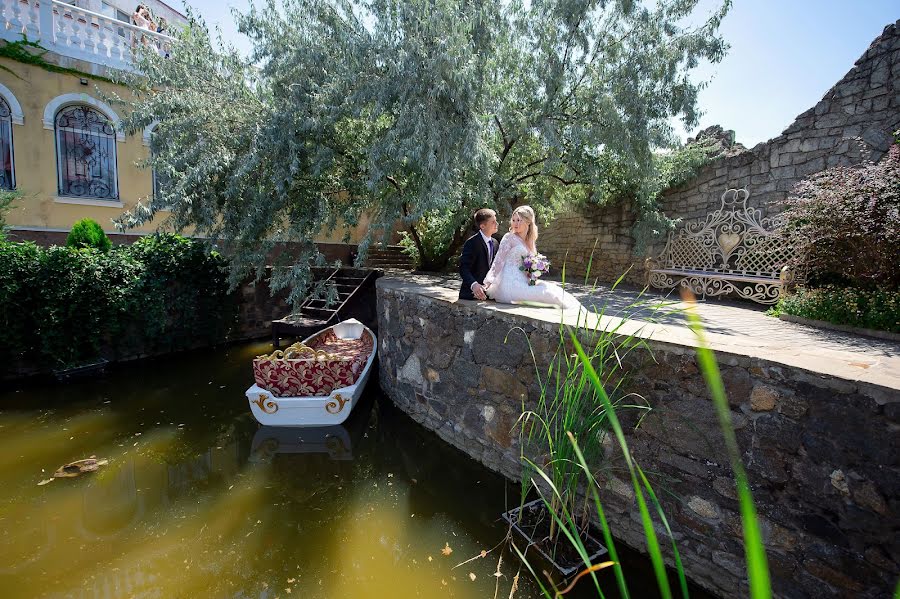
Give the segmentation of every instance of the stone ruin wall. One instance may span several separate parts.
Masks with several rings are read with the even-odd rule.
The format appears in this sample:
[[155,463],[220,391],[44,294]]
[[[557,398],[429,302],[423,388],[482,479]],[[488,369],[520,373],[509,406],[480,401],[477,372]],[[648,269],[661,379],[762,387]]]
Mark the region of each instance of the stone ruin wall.
[[[664,192],[659,206],[669,218],[689,220],[703,217],[719,207],[721,195],[728,188],[747,188],[750,193],[748,204],[761,210],[763,217],[779,214],[785,207],[785,200],[796,184],[813,174],[837,165],[855,165],[868,160],[876,161],[884,155],[893,141],[892,133],[900,127],[900,25],[900,21],[886,27],[844,77],[813,107],[803,113],[779,136],[748,150],[737,143],[702,169],[696,178],[681,186]],[[592,275],[603,281],[613,281],[630,268],[625,281],[637,285],[645,285],[644,256],[635,256],[632,231],[636,216],[628,205],[591,206],[561,215],[542,229],[538,247],[558,266],[567,263],[567,275],[584,275],[595,243]],[[700,135],[721,135],[721,128],[714,127]],[[658,244],[650,253],[658,252],[663,248]]]
[[[751,486],[768,558],[774,596],[796,599],[852,598],[890,599],[900,568],[900,399],[895,389],[829,376],[759,357],[717,352],[736,434]],[[444,440],[498,473],[519,481],[520,450],[517,423],[523,408],[534,409],[541,390],[535,372],[546,372],[560,336],[558,324],[409,292],[387,279],[379,279],[378,292],[380,386],[400,409]],[[724,598],[749,597],[739,508],[724,440],[692,347],[650,340],[648,347],[623,354],[623,369],[629,374],[621,393],[638,393],[652,408],[637,427],[639,410],[619,410],[633,457],[651,477],[671,525],[689,579]],[[620,453],[607,437],[601,479],[603,508],[616,537],[637,550],[646,547],[635,500]]]

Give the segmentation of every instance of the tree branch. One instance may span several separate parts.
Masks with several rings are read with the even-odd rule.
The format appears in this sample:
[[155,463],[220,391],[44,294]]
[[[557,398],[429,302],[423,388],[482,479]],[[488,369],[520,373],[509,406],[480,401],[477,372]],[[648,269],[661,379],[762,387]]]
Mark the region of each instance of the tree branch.
[[[407,222],[407,227],[412,237],[418,251],[420,263],[424,262],[427,258],[424,252],[424,247],[421,238],[418,233],[413,222]],[[409,218],[409,211],[408,204],[404,201],[401,205],[405,220]],[[385,177],[397,186],[396,182],[391,176]]]

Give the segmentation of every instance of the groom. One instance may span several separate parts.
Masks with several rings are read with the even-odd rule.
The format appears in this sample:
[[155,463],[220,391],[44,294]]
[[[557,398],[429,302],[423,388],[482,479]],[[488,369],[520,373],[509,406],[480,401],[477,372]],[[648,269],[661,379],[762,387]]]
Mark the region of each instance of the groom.
[[487,299],[483,285],[484,279],[499,248],[499,243],[491,237],[498,229],[496,214],[492,209],[483,208],[476,211],[474,217],[475,223],[480,231],[465,241],[460,259],[460,274],[462,278],[462,283],[458,299],[474,300],[473,299],[483,300]]

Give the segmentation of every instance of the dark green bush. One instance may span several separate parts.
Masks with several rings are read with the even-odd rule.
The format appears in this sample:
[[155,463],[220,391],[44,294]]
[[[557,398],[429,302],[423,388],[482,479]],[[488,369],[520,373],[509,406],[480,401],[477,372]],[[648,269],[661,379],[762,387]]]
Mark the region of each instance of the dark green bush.
[[39,279],[42,249],[32,243],[8,243],[0,238],[0,363],[11,364],[32,353],[36,342],[34,316],[40,288]]
[[133,285],[140,273],[141,265],[132,259],[127,251],[102,252],[95,249],[52,246],[42,252],[39,278],[38,302],[34,306],[41,352],[44,357],[57,366],[72,364],[99,356],[107,335],[117,333]]
[[112,245],[109,238],[97,222],[89,218],[85,218],[76,222],[73,226],[66,240],[66,246],[70,248],[93,248],[103,252],[108,251]]
[[215,343],[224,339],[234,322],[236,305],[233,298],[228,295],[227,262],[220,254],[204,243],[175,235],[155,235],[141,238],[129,248],[134,258],[144,265],[146,273],[136,284],[130,309],[134,322],[139,322],[143,334],[151,344],[168,348],[176,348],[195,343]]
[[4,190],[0,190],[0,241],[6,238],[7,227],[5,219],[7,213],[11,207],[13,202],[18,198],[19,193],[16,191]]
[[814,288],[799,287],[779,302],[776,310],[787,314],[849,326],[900,333],[900,291],[883,289],[867,290],[830,285]]
[[883,288],[896,289],[900,288],[900,188],[900,145],[894,144],[879,163],[853,167],[835,167],[821,172],[801,183],[787,200],[786,216],[788,220],[786,228],[800,249],[793,265],[806,272],[808,282],[814,286],[831,284],[870,289]]
[[30,243],[0,242],[0,355],[4,364],[21,363],[57,368],[89,362],[101,357],[114,358],[171,351],[226,341],[236,316],[236,300],[229,292],[224,259],[206,244],[174,235],[146,236],[131,246],[116,246],[105,252],[90,248],[55,247],[41,248]]

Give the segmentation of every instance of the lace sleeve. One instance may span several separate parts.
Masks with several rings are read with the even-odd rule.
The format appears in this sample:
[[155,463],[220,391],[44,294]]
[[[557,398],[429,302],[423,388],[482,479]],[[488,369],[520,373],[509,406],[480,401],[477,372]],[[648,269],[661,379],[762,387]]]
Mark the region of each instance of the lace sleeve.
[[514,242],[511,238],[512,233],[506,233],[502,239],[496,256],[484,280],[484,286],[489,287],[494,286],[499,287],[504,266]]

